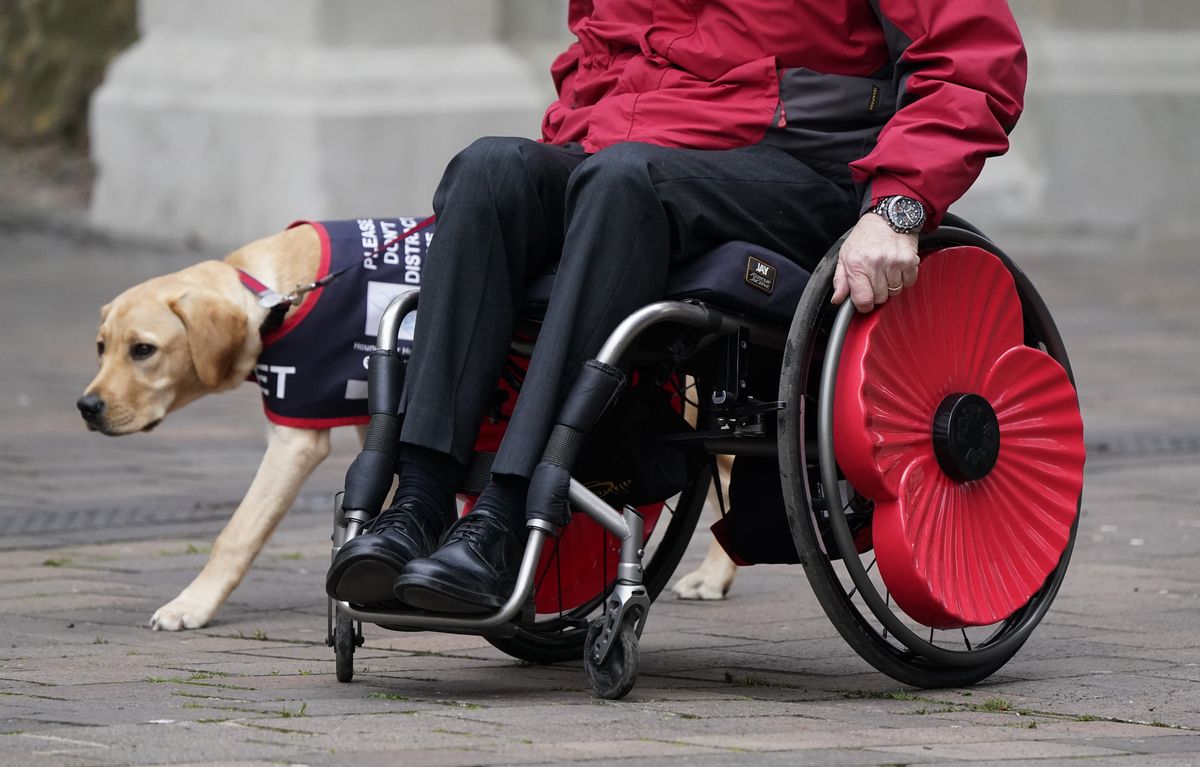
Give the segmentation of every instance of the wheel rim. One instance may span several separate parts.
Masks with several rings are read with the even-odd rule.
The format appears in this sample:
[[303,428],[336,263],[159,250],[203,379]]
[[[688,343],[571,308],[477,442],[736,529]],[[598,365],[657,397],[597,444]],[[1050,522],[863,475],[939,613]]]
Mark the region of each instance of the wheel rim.
[[[817,405],[816,456],[812,455],[804,440],[808,425],[804,416],[807,380],[813,365],[811,335],[820,331],[827,316],[833,260],[814,275],[816,293],[808,304],[810,327],[803,329],[804,348],[790,350],[801,357],[785,381],[790,401],[795,398],[802,405],[787,416],[781,431],[782,470],[798,488],[798,494],[789,498],[790,514],[798,547],[805,538],[823,555],[806,564],[806,571],[826,611],[849,643],[866,659],[885,672],[901,678],[879,661],[887,657],[920,674],[935,675],[948,669],[960,669],[959,678],[987,676],[1016,651],[1043,616],[1061,584],[1073,544],[1078,518],[1078,499],[1063,553],[1043,584],[1022,607],[995,624],[971,629],[974,639],[969,638],[967,628],[955,629],[961,636],[920,624],[918,633],[909,624],[917,623],[899,612],[879,576],[875,559],[869,554],[860,559],[846,517],[833,441],[832,391],[837,380],[826,373],[821,378],[821,395],[812,403]],[[1002,252],[978,235],[962,230],[944,229],[923,243],[928,246],[969,245],[981,247],[1001,260],[1013,277],[1024,314],[1025,343],[1046,351],[1070,375],[1069,363],[1055,325],[1032,285]],[[842,309],[830,333],[824,368],[840,358],[841,347],[853,310],[848,305]],[[825,495],[834,551],[826,551],[812,511]],[[847,580],[840,578],[831,559],[842,559]],[[911,674],[901,680],[919,684],[932,678],[918,679]],[[851,619],[852,626],[840,619],[839,610]],[[798,311],[793,337],[802,319]],[[836,260],[837,245],[829,253]]]

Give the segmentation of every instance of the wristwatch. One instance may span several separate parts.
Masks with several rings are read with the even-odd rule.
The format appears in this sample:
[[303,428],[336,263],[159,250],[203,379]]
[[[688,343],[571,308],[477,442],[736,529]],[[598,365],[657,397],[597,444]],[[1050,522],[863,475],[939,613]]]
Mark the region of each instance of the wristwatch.
[[895,195],[882,198],[868,212],[880,215],[891,227],[894,231],[905,234],[918,232],[923,228],[926,221],[926,212],[922,203],[914,198],[900,195]]

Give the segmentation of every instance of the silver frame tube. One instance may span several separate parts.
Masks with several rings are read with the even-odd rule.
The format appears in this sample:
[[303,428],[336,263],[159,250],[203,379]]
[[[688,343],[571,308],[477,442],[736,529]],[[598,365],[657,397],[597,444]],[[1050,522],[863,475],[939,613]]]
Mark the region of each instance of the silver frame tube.
[[404,318],[410,313],[416,309],[419,297],[419,290],[415,289],[399,295],[392,299],[382,315],[376,344],[379,349],[395,352],[399,344],[399,331]]
[[617,326],[596,356],[598,361],[616,366],[642,332],[657,324],[673,322],[700,328],[716,324],[714,331],[724,334],[735,333],[739,324],[732,317],[697,305],[674,301],[660,301],[646,306],[630,315]]
[[620,540],[624,541],[630,537],[630,529],[623,515],[606,504],[597,496],[576,479],[571,478],[568,497],[571,503],[575,505]]
[[465,618],[446,614],[439,614],[358,609],[343,601],[337,601],[338,610],[357,620],[392,627],[492,634],[501,633],[515,633],[516,625],[511,625],[511,632],[496,632],[492,630],[512,623],[526,603],[533,588],[537,567],[547,535],[546,530],[533,526],[529,532],[529,538],[518,573],[517,582],[513,593],[502,607],[494,613],[480,617]]
[[[337,610],[356,620],[392,628],[480,634],[494,636],[512,636],[519,630],[515,620],[528,603],[533,590],[537,567],[547,538],[556,531],[549,523],[537,519],[528,521],[529,535],[513,592],[498,611],[484,616],[464,617],[455,614],[361,609],[341,600],[336,602]],[[647,306],[626,318],[611,334],[596,358],[608,364],[618,364],[640,335],[654,325],[671,322],[698,328],[710,328],[712,332],[722,335],[735,334],[740,326],[749,326],[768,342],[774,341],[769,328],[705,307],[677,301],[661,301]],[[620,512],[610,507],[573,477],[568,488],[569,501],[622,542],[618,579],[625,588],[640,589],[643,527],[640,515],[629,507]],[[394,353],[399,345],[398,335],[404,317],[417,308],[419,290],[412,290],[391,300],[381,318],[377,347]],[[364,522],[348,514],[344,542],[358,535]]]

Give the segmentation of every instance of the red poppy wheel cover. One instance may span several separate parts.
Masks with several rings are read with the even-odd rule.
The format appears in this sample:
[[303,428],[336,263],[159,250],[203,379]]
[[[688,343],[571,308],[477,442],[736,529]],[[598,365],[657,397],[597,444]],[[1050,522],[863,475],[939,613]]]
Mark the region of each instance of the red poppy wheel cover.
[[1006,618],[1029,601],[1057,565],[1068,544],[1082,489],[1084,456],[1083,431],[1076,393],[1064,369],[1046,353],[1023,345],[1023,317],[1013,278],[998,257],[973,246],[935,250],[923,258],[917,283],[869,314],[855,317],[848,331],[839,367],[834,407],[835,457],[850,484],[875,503],[873,538],[880,575],[897,605],[918,622],[938,629],[991,624]]

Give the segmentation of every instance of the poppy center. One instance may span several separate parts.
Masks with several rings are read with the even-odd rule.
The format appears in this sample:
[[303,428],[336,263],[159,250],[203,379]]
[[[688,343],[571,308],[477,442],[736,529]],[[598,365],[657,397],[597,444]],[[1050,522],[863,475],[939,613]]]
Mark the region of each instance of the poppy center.
[[934,416],[932,435],[935,455],[943,471],[955,481],[964,482],[982,479],[994,468],[999,454],[1000,435],[997,417],[989,402],[978,394],[955,393],[946,397],[939,406]]

